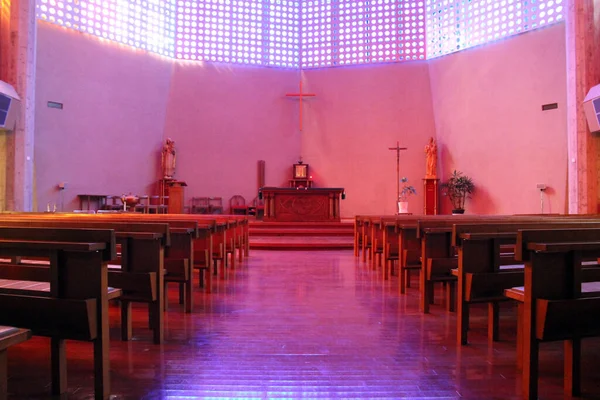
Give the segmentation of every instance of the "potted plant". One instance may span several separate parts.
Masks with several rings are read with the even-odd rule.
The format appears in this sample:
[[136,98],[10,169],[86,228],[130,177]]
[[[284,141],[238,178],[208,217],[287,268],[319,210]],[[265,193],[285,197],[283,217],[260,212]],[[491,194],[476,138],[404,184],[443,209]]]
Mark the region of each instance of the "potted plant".
[[408,185],[408,178],[404,177],[399,181],[404,184],[403,185],[400,191],[398,201],[398,214],[408,213],[408,199],[411,195],[416,194],[416,189],[412,185]]
[[453,207],[452,214],[464,214],[464,206],[465,200],[469,194],[473,193],[475,188],[471,177],[465,176],[462,172],[454,170],[447,182],[442,183],[442,189],[444,193],[448,195]]

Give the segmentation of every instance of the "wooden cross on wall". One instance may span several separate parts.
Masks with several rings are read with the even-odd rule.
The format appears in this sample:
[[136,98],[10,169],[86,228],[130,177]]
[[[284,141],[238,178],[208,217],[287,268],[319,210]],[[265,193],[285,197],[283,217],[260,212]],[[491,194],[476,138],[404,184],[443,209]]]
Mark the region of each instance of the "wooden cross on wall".
[[299,101],[299,132],[303,132],[303,119],[302,115],[303,105],[303,99],[306,97],[314,97],[317,95],[313,93],[307,93],[303,92],[303,86],[302,79],[300,79],[299,89],[300,89],[298,93],[287,93],[286,96],[287,97],[297,98]]
[[397,181],[396,179],[397,187],[397,195],[396,200],[397,202],[399,197],[400,191],[400,177],[399,179],[400,173],[399,174],[400,168],[399,169],[400,160],[400,151],[405,150],[407,150],[407,148],[399,146],[399,140],[396,147],[394,148],[389,148],[389,150],[395,150],[397,154]]

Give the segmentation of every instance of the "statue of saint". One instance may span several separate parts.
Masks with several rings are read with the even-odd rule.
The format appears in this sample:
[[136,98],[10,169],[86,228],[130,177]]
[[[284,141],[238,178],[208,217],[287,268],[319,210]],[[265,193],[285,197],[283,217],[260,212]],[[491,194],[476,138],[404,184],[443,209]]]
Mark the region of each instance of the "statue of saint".
[[176,161],[175,142],[171,138],[167,138],[162,150],[161,164],[162,168],[163,178],[173,178],[175,170]]
[[431,137],[428,143],[425,147],[426,159],[426,179],[436,178],[437,154],[437,146],[435,141],[433,137]]

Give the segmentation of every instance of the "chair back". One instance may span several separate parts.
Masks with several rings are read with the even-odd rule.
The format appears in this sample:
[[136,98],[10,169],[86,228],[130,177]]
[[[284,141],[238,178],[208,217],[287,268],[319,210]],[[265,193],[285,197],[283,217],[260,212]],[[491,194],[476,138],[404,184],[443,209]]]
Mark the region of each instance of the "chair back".
[[208,213],[209,207],[209,198],[207,197],[192,197],[191,202],[191,213],[200,214],[204,214]]
[[241,206],[245,206],[245,199],[243,196],[239,195],[235,195],[230,199],[229,204],[230,202],[230,208],[235,207]]
[[209,200],[209,213],[213,214],[218,213],[223,213],[223,206],[222,197],[209,197],[208,202]]

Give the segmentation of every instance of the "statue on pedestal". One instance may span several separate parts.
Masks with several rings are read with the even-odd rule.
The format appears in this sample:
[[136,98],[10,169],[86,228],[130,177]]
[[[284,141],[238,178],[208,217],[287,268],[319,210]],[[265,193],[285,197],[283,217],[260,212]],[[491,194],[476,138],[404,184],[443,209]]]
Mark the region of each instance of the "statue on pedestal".
[[175,170],[176,161],[175,142],[171,138],[167,138],[162,150],[161,164],[163,176],[166,180],[167,179],[173,178]]
[[431,137],[428,143],[425,147],[426,159],[426,174],[425,179],[436,179],[437,153],[437,145],[433,137]]

